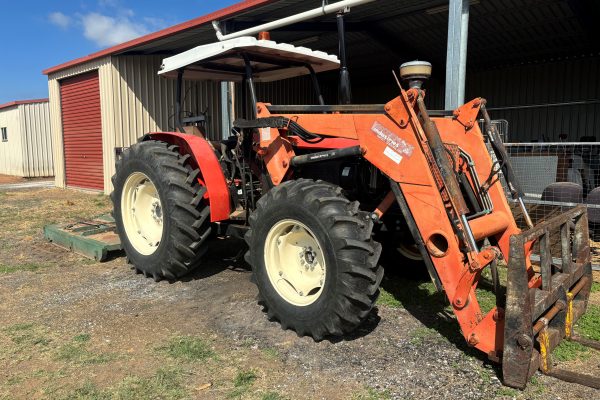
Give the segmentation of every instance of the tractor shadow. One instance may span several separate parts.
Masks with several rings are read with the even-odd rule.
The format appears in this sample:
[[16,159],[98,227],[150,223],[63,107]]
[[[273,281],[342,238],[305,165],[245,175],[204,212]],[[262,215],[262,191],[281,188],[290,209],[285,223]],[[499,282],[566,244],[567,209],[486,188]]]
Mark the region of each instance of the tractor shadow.
[[246,243],[242,240],[231,237],[225,238],[217,237],[211,239],[208,244],[209,248],[207,253],[202,259],[202,265],[191,273],[179,279],[178,281],[187,282],[204,279],[221,273],[226,270],[245,272],[250,272],[251,268],[244,260],[244,254],[247,249]]
[[[244,255],[248,249],[246,244],[243,240],[232,237],[223,238],[215,237],[209,243],[209,250],[202,262],[202,266],[198,268],[193,272],[179,279],[180,282],[187,282],[204,279],[221,273],[226,270],[239,272],[245,275],[250,275],[251,271],[251,267],[245,262]],[[363,323],[355,330],[351,333],[340,337],[326,337],[323,339],[332,343],[336,343],[344,341],[352,341],[368,335],[375,330],[381,319],[378,314],[378,310],[375,306]]]
[[392,307],[403,308],[427,328],[436,331],[451,344],[468,356],[474,357],[487,365],[491,365],[499,376],[501,376],[501,367],[490,362],[484,354],[468,345],[461,333],[459,325],[451,309],[448,301],[444,293],[437,292],[431,280],[420,275],[408,274],[404,272],[388,268],[380,287],[387,293],[387,297],[382,303],[393,302]]

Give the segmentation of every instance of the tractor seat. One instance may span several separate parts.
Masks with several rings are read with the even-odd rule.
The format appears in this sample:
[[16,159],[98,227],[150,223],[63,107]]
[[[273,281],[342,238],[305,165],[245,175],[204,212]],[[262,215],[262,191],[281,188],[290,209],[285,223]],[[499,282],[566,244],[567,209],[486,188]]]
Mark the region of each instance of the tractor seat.
[[583,189],[581,185],[571,182],[556,182],[547,186],[543,191],[541,199],[543,201],[570,203],[583,203]]
[[[597,187],[591,191],[588,195],[586,199],[586,204],[595,206],[600,207],[600,187]],[[588,217],[589,221],[595,224],[600,224],[600,208],[594,208],[588,207]]]

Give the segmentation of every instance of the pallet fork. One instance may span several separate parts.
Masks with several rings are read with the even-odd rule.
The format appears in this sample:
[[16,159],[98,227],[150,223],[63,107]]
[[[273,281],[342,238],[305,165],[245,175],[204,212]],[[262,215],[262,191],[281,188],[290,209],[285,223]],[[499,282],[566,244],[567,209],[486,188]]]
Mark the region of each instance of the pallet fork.
[[[553,368],[551,353],[559,344],[563,338],[600,350],[600,342],[578,337],[573,331],[574,323],[585,313],[591,289],[592,275],[588,237],[588,224],[587,215],[583,206],[579,206],[517,235],[513,235],[510,243],[511,249],[508,264],[507,292],[505,316],[503,363],[504,380],[507,385],[519,388],[524,388],[531,375],[539,368],[542,373],[559,379],[600,389],[600,378],[579,373]],[[529,263],[526,250],[527,244],[537,240],[540,247],[540,281],[536,288],[531,286],[526,267]],[[550,244],[554,235],[560,235],[561,263],[553,263]]]

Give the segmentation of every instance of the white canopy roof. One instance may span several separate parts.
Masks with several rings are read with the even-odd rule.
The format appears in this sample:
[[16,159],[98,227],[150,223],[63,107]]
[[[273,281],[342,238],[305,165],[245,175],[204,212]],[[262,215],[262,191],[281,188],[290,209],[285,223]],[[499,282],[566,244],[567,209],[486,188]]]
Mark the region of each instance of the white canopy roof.
[[268,40],[259,40],[253,37],[241,37],[220,42],[199,46],[187,51],[163,60],[159,75],[175,78],[179,69],[185,67],[184,78],[195,80],[242,81],[245,71],[245,65],[241,53],[247,54],[251,62],[254,80],[258,82],[267,82],[309,74],[308,69],[303,65],[310,64],[317,73],[339,68],[339,61],[337,56],[318,51],[283,43],[278,43]]

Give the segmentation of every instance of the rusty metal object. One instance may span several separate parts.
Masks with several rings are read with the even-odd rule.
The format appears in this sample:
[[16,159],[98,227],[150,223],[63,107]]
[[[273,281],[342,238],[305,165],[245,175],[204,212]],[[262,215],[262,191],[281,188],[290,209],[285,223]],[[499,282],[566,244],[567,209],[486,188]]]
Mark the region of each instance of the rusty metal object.
[[575,383],[590,387],[597,389],[600,389],[600,378],[593,376],[588,375],[575,372],[558,369],[551,369],[545,374],[567,382]]
[[455,211],[458,216],[461,223],[464,236],[464,240],[469,252],[476,254],[478,250],[476,242],[466,217],[466,215],[469,211],[462,193],[455,171],[448,158],[447,151],[435,123],[429,116],[424,101],[422,94],[417,97],[417,105],[421,116],[423,120],[423,129],[429,146],[441,175],[445,189],[449,197]]
[[376,216],[377,220],[381,219],[381,218],[387,211],[396,200],[395,196],[393,192],[394,191],[390,191],[384,198],[376,208],[373,213]]
[[[578,383],[590,381],[584,375],[552,370],[550,356],[552,351],[572,328],[572,324],[585,312],[591,285],[591,270],[589,246],[583,238],[588,237],[587,226],[587,214],[585,208],[580,206],[551,219],[517,235],[511,236],[510,253],[508,264],[507,297],[504,338],[503,367],[504,381],[508,386],[524,388],[530,376],[539,368],[550,375],[577,379]],[[534,240],[540,240],[541,275],[530,276],[531,272],[527,267],[529,254],[528,247]],[[560,236],[563,266],[553,266],[549,246],[545,245],[552,235]],[[575,221],[571,247],[571,235],[565,235],[565,227],[570,225]]]
[[600,342],[598,341],[585,338],[578,336],[572,336],[570,340],[574,342],[576,342],[583,345],[600,351]]
[[477,121],[477,117],[479,113],[482,102],[481,98],[476,98],[469,102],[454,110],[453,113],[454,118],[465,127],[466,130],[470,130],[474,125]]
[[459,183],[454,172],[454,168],[450,164],[447,155],[446,149],[435,124],[429,117],[424,101],[423,96],[418,96],[417,101],[419,111],[424,122],[423,129],[428,141],[428,144],[433,154],[436,163],[441,173],[444,184],[454,206],[456,211],[460,215],[464,215],[469,211],[461,192]]

